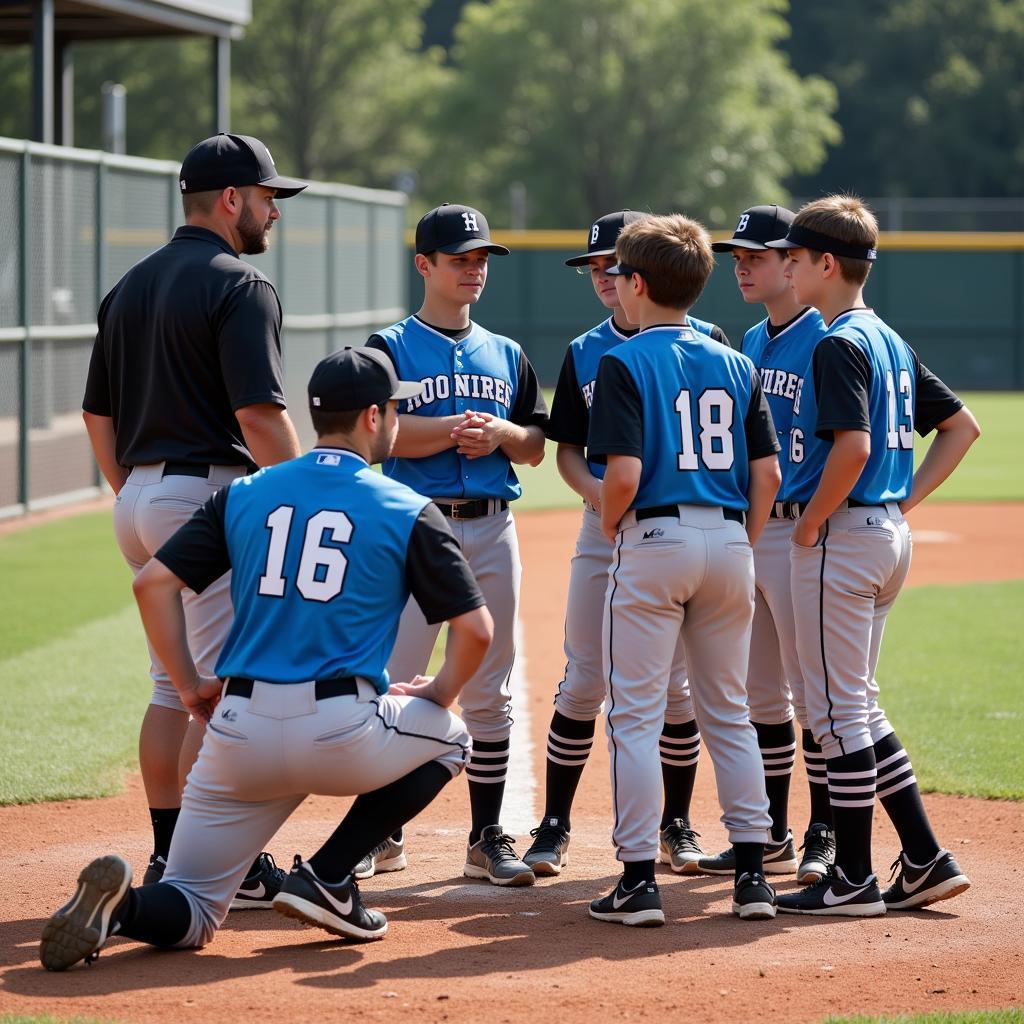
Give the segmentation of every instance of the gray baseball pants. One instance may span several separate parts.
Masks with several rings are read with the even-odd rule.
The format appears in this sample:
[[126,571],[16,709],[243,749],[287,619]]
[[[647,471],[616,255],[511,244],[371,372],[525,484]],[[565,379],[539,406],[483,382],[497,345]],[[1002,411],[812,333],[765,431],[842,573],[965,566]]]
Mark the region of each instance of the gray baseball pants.
[[420,698],[378,695],[372,683],[359,679],[357,695],[315,700],[314,683],[284,684],[254,683],[252,697],[225,696],[207,726],[203,746],[188,778],[162,884],[173,884],[184,894],[192,912],[192,926],[178,946],[200,947],[210,940],[227,914],[231,902],[255,857],[307,795],[352,796],[381,788],[433,759],[458,775],[468,756],[470,739],[461,721],[445,708]]
[[[514,521],[510,509],[495,514],[468,520],[446,519],[473,572],[494,621],[494,637],[481,665],[462,690],[459,701],[462,716],[473,739],[488,742],[508,739],[511,729],[509,680],[515,656],[515,628],[520,591],[521,565]],[[415,600],[411,597],[402,614],[395,646],[387,667],[392,682],[408,681],[426,670],[441,624],[428,624]],[[462,500],[437,498],[440,503]]]
[[[586,505],[571,564],[565,623],[564,651],[567,659],[564,678],[559,684],[554,702],[556,710],[567,718],[585,721],[594,721],[603,710],[606,692],[601,640],[598,625],[602,620],[613,548],[601,530],[599,512]],[[687,676],[684,645],[680,636],[671,667],[664,720],[672,724],[692,721],[694,715]]]
[[[245,467],[211,466],[207,478],[164,474],[164,463],[133,467],[115,501],[113,523],[117,543],[133,574],[137,574],[162,545],[218,490],[246,472]],[[204,678],[215,679],[215,665],[233,621],[229,572],[198,594],[189,589],[183,589],[182,596],[189,648],[200,673]],[[154,684],[150,703],[171,710],[186,712],[165,669],[150,646],[151,674]]]
[[902,587],[910,567],[912,543],[909,527],[896,503],[873,507],[848,507],[845,502],[827,521],[820,541],[812,548],[791,543],[791,576],[798,652],[804,681],[809,725],[827,760],[868,748],[894,731],[878,702],[879,690],[875,675],[886,617]]
[[724,518],[721,508],[680,505],[677,517],[645,520],[638,525],[632,511],[622,519],[610,569],[603,625],[604,660],[609,702],[607,720],[614,812],[613,840],[619,861],[654,860],[659,852],[661,770],[658,749],[667,696],[667,680],[681,632],[690,671],[690,689],[698,726],[714,766],[722,817],[732,842],[766,843],[771,825],[758,740],[749,719],[745,685],[754,599],[753,554],[742,524]]

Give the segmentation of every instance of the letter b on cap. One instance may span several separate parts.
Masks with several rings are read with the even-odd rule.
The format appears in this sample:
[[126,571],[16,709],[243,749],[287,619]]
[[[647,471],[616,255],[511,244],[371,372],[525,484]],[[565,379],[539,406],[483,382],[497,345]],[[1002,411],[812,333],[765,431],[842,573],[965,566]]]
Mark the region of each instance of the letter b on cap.
[[591,230],[590,239],[590,244],[593,245],[597,243],[599,232],[599,227],[598,223],[594,223]]
[[749,214],[743,213],[740,217],[736,229],[736,233],[739,234],[744,232],[749,222]]

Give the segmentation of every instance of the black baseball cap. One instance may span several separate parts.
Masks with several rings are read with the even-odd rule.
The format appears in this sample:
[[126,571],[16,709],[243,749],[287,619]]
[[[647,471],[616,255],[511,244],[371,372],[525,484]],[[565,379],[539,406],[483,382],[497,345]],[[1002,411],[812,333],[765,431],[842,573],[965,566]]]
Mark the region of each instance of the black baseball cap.
[[586,253],[565,260],[565,265],[573,267],[585,265],[592,256],[614,255],[617,238],[623,227],[628,224],[644,218],[645,214],[629,210],[625,210],[603,216],[591,225],[588,237],[588,249]]
[[488,223],[482,213],[468,206],[445,203],[423,215],[417,225],[415,235],[415,250],[417,254],[427,254],[437,251],[452,255],[485,247],[493,255],[508,255],[510,250],[491,241]]
[[223,189],[232,186],[260,185],[277,190],[275,199],[283,199],[296,195],[308,186],[306,182],[278,175],[271,153],[264,143],[254,137],[221,133],[195,145],[184,158],[179,176],[180,191],[185,194]]
[[768,243],[785,238],[796,214],[788,209],[777,205],[762,205],[749,208],[741,214],[732,238],[711,244],[714,252],[728,252],[735,248],[762,250],[769,248]]
[[313,370],[308,386],[310,408],[331,412],[337,412],[362,409],[394,399],[404,399],[418,396],[424,389],[422,382],[399,381],[389,357],[381,351],[362,347],[346,346],[321,360]]

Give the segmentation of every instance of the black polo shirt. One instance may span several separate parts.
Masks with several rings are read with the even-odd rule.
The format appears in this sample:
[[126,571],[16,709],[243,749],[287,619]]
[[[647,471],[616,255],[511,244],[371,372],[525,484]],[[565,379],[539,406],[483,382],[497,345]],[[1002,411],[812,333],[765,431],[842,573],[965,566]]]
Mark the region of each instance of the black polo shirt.
[[262,402],[285,406],[281,359],[281,307],[274,286],[258,270],[241,260],[225,239],[207,229],[187,225],[178,229],[168,243],[133,266],[102,301],[83,403],[84,411],[113,418],[118,463],[126,467],[169,460],[198,465],[254,465],[235,415],[235,410]]

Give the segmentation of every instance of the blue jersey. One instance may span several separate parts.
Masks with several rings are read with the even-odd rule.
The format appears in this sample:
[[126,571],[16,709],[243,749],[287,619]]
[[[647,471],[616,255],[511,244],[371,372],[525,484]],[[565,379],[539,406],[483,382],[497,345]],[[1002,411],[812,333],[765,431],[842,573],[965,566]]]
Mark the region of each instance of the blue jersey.
[[718,506],[739,510],[748,508],[749,461],[773,454],[779,448],[756,370],[750,359],[686,327],[654,327],[611,349],[600,362],[589,441],[593,455],[630,455],[642,459],[641,480],[631,508],[679,504]]
[[[753,361],[758,370],[764,394],[768,402],[782,452],[789,452],[794,402],[807,371],[812,353],[827,329],[819,312],[811,306],[773,337],[769,336],[767,318],[748,330],[743,339],[742,352]],[[782,481],[777,496],[778,500],[791,500],[789,481],[793,470],[787,458],[781,461]]]
[[[484,412],[525,425],[543,425],[548,417],[534,372],[518,343],[473,324],[469,335],[456,342],[413,316],[376,333],[383,347],[390,355],[400,379],[423,382],[425,391],[420,396],[400,402],[399,413],[421,416],[446,417],[469,411]],[[481,458],[467,459],[451,448],[423,458],[391,458],[384,463],[384,474],[429,497],[517,499],[522,490],[508,457],[499,449]]]
[[[613,347],[630,339],[636,334],[625,334],[616,327],[613,317],[609,317],[589,331],[575,338],[568,347],[556,389],[547,435],[552,440],[585,447],[589,430],[590,412],[600,359]],[[716,325],[693,317],[687,317],[688,324],[693,330],[728,344],[728,340]],[[602,461],[595,461],[588,456],[588,465],[593,476],[603,478],[606,464]]]
[[871,311],[858,309],[840,314],[819,343],[796,400],[788,456],[790,464],[787,474],[790,500],[806,502],[814,495],[836,430],[862,430],[870,434],[870,457],[848,497],[867,505],[903,500],[909,494],[913,472],[913,438],[919,365],[915,355],[901,337]]

